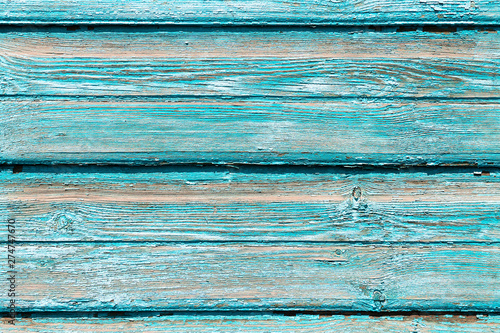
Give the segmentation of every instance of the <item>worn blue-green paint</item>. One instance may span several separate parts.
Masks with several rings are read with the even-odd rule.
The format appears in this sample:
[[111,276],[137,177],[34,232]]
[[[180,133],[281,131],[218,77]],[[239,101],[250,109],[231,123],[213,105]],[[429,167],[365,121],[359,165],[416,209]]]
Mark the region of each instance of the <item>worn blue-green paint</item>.
[[474,60],[452,59],[388,59],[380,58],[347,60],[343,59],[300,59],[292,61],[288,59],[187,59],[182,58],[168,59],[144,58],[140,59],[74,58],[70,60],[55,58],[12,58],[6,55],[0,65],[4,82],[0,94],[10,96],[116,96],[211,97],[246,97],[293,99],[310,98],[356,98],[360,97],[391,98],[496,98],[500,93],[500,59]]
[[290,99],[313,98],[357,98],[361,97],[410,98],[497,98],[500,92],[499,35],[496,29],[481,32],[464,30],[450,35],[421,31],[376,33],[363,31],[299,30],[283,34],[278,30],[203,31],[187,29],[183,32],[166,31],[155,33],[88,31],[73,33],[20,32],[16,31],[1,34],[0,49],[2,53],[0,94],[11,96],[118,96],[205,97],[250,97]]
[[225,163],[371,165],[460,164],[498,166],[500,120],[498,113],[500,42],[496,28],[485,31],[458,29],[456,33],[436,33],[420,29],[403,32],[391,27],[379,32],[362,29],[288,29],[265,28],[239,29],[165,28],[158,32],[143,28],[136,30],[101,27],[91,31],[63,32],[58,28],[49,28],[48,32],[4,31],[1,35],[0,48],[5,54],[0,66],[3,70],[0,105],[2,130],[0,161],[6,163],[110,163],[133,164],[178,163]]
[[[498,285],[500,188],[498,174],[500,151],[498,105],[500,90],[499,6],[495,1],[373,0],[323,1],[314,0],[222,1],[150,1],[0,1],[0,99],[0,163],[25,165],[0,171],[0,217],[17,219],[18,311],[36,313],[30,318],[19,319],[17,328],[1,323],[1,332],[114,331],[341,331],[496,332],[500,328],[497,316],[473,317],[471,313],[499,313],[500,305]],[[368,312],[388,315],[384,317],[282,317],[272,311]],[[84,318],[83,313],[113,311],[122,318]],[[411,316],[414,311],[460,313],[466,316]],[[177,315],[151,318],[158,311],[173,311]],[[70,167],[45,167],[39,165],[63,163]],[[0,242],[5,245],[6,231],[2,229]],[[227,166],[194,167],[201,163]],[[0,294],[2,305],[9,301],[4,293]],[[402,166],[401,171],[380,168]],[[342,168],[363,166],[374,170]],[[409,314],[395,318],[395,311]],[[128,319],[119,311],[131,311]],[[311,167],[323,164],[334,168]]]
[[[86,242],[70,243],[48,243],[22,244],[17,251],[17,287],[22,293],[16,302],[18,312],[77,311],[219,311],[225,310],[252,311],[292,310],[297,311],[366,311],[383,313],[384,311],[499,312],[500,289],[494,287],[498,280],[498,262],[500,258],[500,248],[495,244],[478,246],[474,244],[373,244],[283,243],[263,244],[252,242],[193,243],[133,242]],[[3,303],[8,300],[5,293],[0,299]],[[6,273],[2,272],[2,280],[6,280]]]
[[370,99],[338,100],[311,99],[294,101],[270,99],[143,99],[51,99],[26,98],[0,99],[0,109],[5,112],[0,117],[2,131],[0,161],[13,164],[66,163],[162,164],[167,163],[220,163],[364,165],[413,165],[417,164],[438,165],[458,165],[465,164],[489,167],[500,165],[500,118],[497,113],[500,105],[496,99],[449,100],[410,100]]
[[262,315],[254,314],[247,315],[235,314],[227,314],[161,315],[153,312],[140,317],[128,316],[124,317],[98,318],[91,316],[79,315],[72,317],[65,316],[41,317],[34,314],[29,318],[19,320],[15,326],[0,324],[3,332],[8,333],[17,331],[43,333],[68,332],[138,332],[173,332],[177,333],[186,332],[284,332],[344,332],[348,333],[369,332],[397,333],[406,332],[475,333],[496,332],[500,330],[500,317],[493,315],[426,315],[375,317],[363,315],[353,315],[349,316],[337,315],[308,315],[300,314],[295,316],[273,315],[266,314]]
[[[97,171],[86,168],[69,172],[56,168],[24,167],[22,173],[12,174],[11,169],[0,172],[0,215],[4,220],[10,217],[18,220],[18,240],[26,242],[93,241],[191,241],[250,241],[281,242],[291,241],[328,242],[364,242],[479,243],[500,242],[500,179],[498,171],[474,173],[473,169],[460,172],[441,172],[435,168],[436,173],[395,171],[383,172],[329,169],[277,170],[269,173],[242,166],[238,169],[197,167],[188,171],[181,167],[172,170],[144,168],[132,171],[125,168],[103,168]],[[0,242],[6,240],[6,230],[0,230]]]
[[209,1],[197,0],[173,0],[162,2],[151,0],[68,0],[63,2],[52,0],[41,1],[33,0],[1,0],[0,23],[15,24],[132,24],[174,24],[219,25],[302,25],[306,24],[343,25],[389,25],[416,24],[500,24],[500,7],[495,0],[449,0],[445,1],[431,0],[392,0],[388,1],[376,0],[244,0]]

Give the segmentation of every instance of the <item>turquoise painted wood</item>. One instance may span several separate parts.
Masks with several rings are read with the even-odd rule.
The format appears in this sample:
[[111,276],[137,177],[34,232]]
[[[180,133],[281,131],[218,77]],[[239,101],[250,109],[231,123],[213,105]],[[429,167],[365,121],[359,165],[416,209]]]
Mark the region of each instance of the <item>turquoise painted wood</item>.
[[[0,164],[0,219],[17,219],[16,278],[18,319],[13,327],[5,317],[0,322],[0,332],[142,332],[146,331],[199,332],[267,331],[276,332],[499,332],[500,292],[498,288],[500,252],[500,133],[500,5],[493,0],[354,0],[338,1],[306,0],[152,1],[95,0],[69,1],[0,0]],[[7,232],[0,229],[0,244],[6,249]],[[3,270],[0,278],[5,292],[8,275]],[[7,294],[0,291],[0,304],[8,304]]]
[[[52,243],[24,244],[17,249],[17,288],[23,292],[16,302],[19,311],[41,312],[64,311],[262,311],[292,310],[297,311],[365,311],[381,313],[391,311],[464,312],[499,313],[500,290],[494,287],[498,281],[498,263],[500,259],[500,249],[497,245],[401,244],[306,244],[298,242],[265,244],[250,242],[240,243],[236,242],[206,243],[85,242],[71,243]],[[0,296],[1,303],[8,301],[5,294]],[[6,280],[6,272],[1,272],[2,280]]]
[[49,0],[42,3],[36,0],[1,0],[0,23],[13,24],[159,24],[233,25],[238,24],[294,25],[315,24],[340,25],[434,24],[438,23],[459,24],[499,24],[500,8],[495,0],[449,0],[445,1],[431,0],[348,0],[344,1],[336,0],[331,1],[321,0],[239,0],[217,1],[189,0],[172,0],[164,3],[152,0],[86,0],[82,1],[70,0],[64,2]]
[[406,27],[299,27],[223,27],[215,28],[186,26],[180,27],[164,26],[160,27],[94,26],[75,30],[68,27],[45,27],[41,28],[1,27],[0,48],[3,56],[42,59],[58,59],[69,62],[86,58],[114,60],[181,59],[277,59],[288,60],[311,59],[416,59],[463,59],[476,60],[499,59],[499,28],[496,26],[473,29],[469,27],[437,28],[430,28],[426,26]]
[[81,316],[73,318],[63,317],[57,317],[41,318],[34,315],[29,319],[21,319],[15,327],[0,323],[0,328],[6,333],[22,331],[27,332],[45,333],[66,332],[135,332],[139,333],[148,332],[274,332],[339,332],[357,333],[361,331],[366,332],[396,333],[416,331],[426,333],[434,332],[447,333],[493,333],[500,330],[500,320],[498,316],[455,315],[399,316],[383,317],[361,316],[347,316],[301,315],[293,316],[271,315],[199,315],[194,316],[186,315],[157,316],[114,318],[98,318]]
[[[500,72],[498,47],[499,35],[497,31],[471,33],[467,31],[456,35],[445,37],[435,33],[409,32],[404,38],[390,37],[398,32],[378,34],[373,41],[369,39],[372,34],[359,38],[365,43],[343,49],[342,44],[357,43],[357,36],[350,36],[348,31],[342,33],[346,38],[340,45],[330,46],[343,37],[337,33],[294,32],[297,36],[288,39],[277,31],[260,35],[257,31],[249,30],[236,35],[223,33],[212,40],[213,34],[200,36],[205,45],[192,48],[191,44],[196,44],[199,33],[188,31],[180,39],[178,32],[172,41],[169,33],[156,35],[153,40],[151,34],[142,39],[139,33],[102,33],[87,31],[76,34],[50,34],[64,41],[51,43],[46,37],[46,33],[8,33],[2,46],[3,54],[0,69],[3,73],[0,94],[12,96],[131,96],[194,97],[243,97],[278,98],[286,100],[317,97],[326,98],[384,97],[395,98],[497,98],[500,92]],[[443,43],[456,43],[465,48],[473,46],[468,52],[461,51],[456,57],[453,52],[458,46],[446,47],[452,54],[445,53],[439,48]],[[426,38],[431,39],[438,37],[437,43],[425,42],[422,48],[414,37]],[[277,40],[282,42],[264,53],[261,48]],[[230,44],[242,35],[242,40],[226,50],[216,46]],[[257,42],[255,55],[252,43],[261,37],[268,42]],[[469,43],[476,35],[487,44],[475,42]],[[396,44],[412,39],[411,44],[403,47]],[[387,57],[394,46],[397,51],[395,56]],[[204,48],[218,50],[214,52],[199,53]],[[311,44],[305,41],[311,36],[317,40]],[[383,42],[382,47],[377,43],[388,37],[391,42]],[[286,55],[298,48],[297,56]],[[313,47],[326,42],[318,51]],[[39,48],[40,43],[53,46]],[[234,56],[230,53],[240,48]],[[150,51],[149,43],[155,44]],[[275,54],[272,50],[282,48]],[[133,40],[133,49],[128,44]],[[310,45],[301,50],[303,44]],[[352,56],[353,51],[361,54]]]
[[420,30],[404,31],[394,28],[376,32],[364,29],[203,29],[197,28],[127,31],[100,28],[72,33],[53,28],[50,33],[11,31],[3,32],[0,47],[3,52],[0,107],[2,130],[0,160],[5,163],[149,163],[254,163],[359,165],[410,164],[460,164],[498,166],[500,122],[497,114],[499,89],[499,35],[496,29],[486,31],[458,29],[456,33],[446,34]]
[[486,60],[396,60],[378,59],[362,60],[312,59],[291,61],[286,59],[266,60],[214,60],[154,59],[128,60],[88,59],[72,59],[68,65],[64,59],[16,59],[4,57],[1,67],[4,79],[2,94],[10,96],[152,96],[175,97],[247,97],[294,99],[317,97],[340,98],[374,97],[399,98],[496,98],[500,93],[500,61],[496,59]]
[[2,130],[0,160],[10,164],[69,163],[159,164],[170,163],[225,163],[357,165],[476,165],[486,167],[498,167],[500,163],[500,119],[498,112],[500,105],[497,99],[445,100],[418,100],[362,99],[346,100],[304,99],[295,101],[257,98],[250,99],[180,98],[74,99],[0,98],[0,122]]
[[[277,169],[272,173],[261,173],[267,168],[183,168],[129,169],[123,168],[91,170],[84,168],[70,172],[54,168],[37,167],[23,167],[23,172],[14,174],[9,170],[0,173],[0,215],[1,219],[16,218],[18,240],[25,242],[121,242],[146,242],[150,241],[171,242],[232,242],[236,241],[293,242],[301,241],[312,242],[419,243],[423,244],[444,243],[475,243],[482,246],[492,243],[500,243],[500,174],[496,171],[475,174],[470,170],[459,172],[439,172],[439,167],[432,175],[425,172],[365,172],[333,169],[318,169],[319,173],[305,173],[306,168],[297,170]],[[0,240],[6,240],[6,230],[0,230]]]

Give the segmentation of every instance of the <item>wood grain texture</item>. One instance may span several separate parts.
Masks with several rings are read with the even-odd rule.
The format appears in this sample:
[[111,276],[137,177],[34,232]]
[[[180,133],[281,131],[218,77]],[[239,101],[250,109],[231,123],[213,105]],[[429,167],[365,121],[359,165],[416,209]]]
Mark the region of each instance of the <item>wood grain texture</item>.
[[321,1],[317,0],[245,0],[214,1],[192,0],[176,0],[165,2],[159,2],[151,0],[88,0],[82,1],[70,0],[62,2],[51,0],[41,2],[34,0],[1,0],[0,23],[32,24],[95,24],[108,23],[131,24],[187,24],[210,25],[255,24],[278,24],[282,25],[303,24],[352,25],[381,24],[433,24],[437,23],[460,24],[499,24],[500,10],[498,4],[491,0],[452,0],[448,1],[428,0],[392,0],[388,1],[374,0]]
[[340,28],[317,27],[313,28],[299,27],[233,27],[215,28],[191,27],[118,27],[96,26],[73,31],[57,27],[1,28],[0,48],[3,55],[10,57],[59,58],[63,60],[92,57],[114,60],[159,58],[172,59],[265,59],[269,58],[292,59],[369,59],[373,57],[388,59],[468,59],[472,60],[499,59],[499,27],[455,28],[443,29],[424,27],[388,27],[372,28],[368,27]]
[[[311,173],[296,172],[264,173],[233,169],[217,171],[189,170],[182,172],[98,172],[82,173],[49,172],[33,173],[25,166],[24,172],[16,174],[6,171],[0,173],[0,215],[3,220],[16,218],[18,241],[54,242],[59,241],[244,241],[389,242],[500,242],[500,178],[496,171],[477,176],[471,172],[426,174],[422,173],[331,172]],[[2,229],[0,235],[4,235],[7,231]]]
[[127,164],[150,163],[259,163],[347,165],[422,164],[435,165],[468,163],[473,165],[500,166],[500,106],[497,100],[378,100],[371,99],[337,100],[313,99],[295,101],[259,99],[143,99],[41,99],[33,98],[11,99],[0,99],[0,161],[6,163],[114,163]]
[[7,163],[227,163],[426,164],[464,163],[486,165],[498,165],[499,120],[496,99],[500,91],[499,35],[495,29],[484,31],[459,29],[456,33],[447,34],[418,30],[407,32],[388,29],[378,32],[362,29],[207,29],[193,28],[126,31],[98,28],[94,31],[62,32],[56,28],[46,32],[4,31],[0,42],[1,62],[0,92],[5,96],[0,102],[1,142],[0,161]]
[[[382,311],[464,311],[499,312],[500,289],[492,287],[498,284],[499,246],[442,245],[390,245],[274,244],[270,245],[253,243],[210,244],[120,243],[93,243],[22,244],[16,248],[17,289],[23,291],[16,300],[18,312],[59,311],[142,311],[269,310]],[[8,283],[5,273],[1,273],[4,286]],[[4,303],[7,297],[2,295],[0,299]]]
[[136,332],[140,333],[149,332],[254,332],[344,332],[349,333],[368,332],[399,333],[403,332],[436,333],[497,333],[500,329],[500,317],[492,315],[471,316],[457,315],[396,316],[386,317],[356,316],[340,316],[298,315],[294,317],[274,315],[202,315],[198,314],[194,316],[184,315],[114,318],[96,318],[88,317],[66,318],[40,318],[34,315],[29,319],[23,319],[16,321],[16,326],[9,325],[4,321],[0,323],[0,328],[6,333],[23,331],[37,333],[76,332]]
[[[500,151],[498,105],[500,93],[500,39],[497,28],[486,28],[500,24],[500,6],[493,1],[436,0],[260,1],[154,1],[94,0],[50,2],[0,0],[0,42],[0,163],[17,164],[69,163],[102,164],[242,163],[267,164],[267,168],[241,167],[186,170],[111,168],[105,172],[52,172],[27,166],[0,171],[0,218],[16,218],[16,311],[44,314],[118,312],[169,311],[203,313],[202,317],[183,316],[144,318],[124,323],[121,319],[101,318],[89,323],[70,318],[46,319],[35,316],[19,323],[27,330],[93,330],[99,322],[109,329],[154,330],[210,330],[216,320],[226,329],[301,331],[307,328],[356,330],[411,331],[493,330],[498,328],[498,317],[409,316],[396,318],[344,317],[281,317],[264,313],[275,311],[395,312],[500,313],[500,291],[498,287],[500,187],[498,173]],[[479,165],[477,172],[431,168],[436,173],[326,169],[320,172],[285,169],[272,173],[270,164],[288,164],[349,166],[370,165]],[[231,320],[212,314],[217,311],[254,313]],[[0,286],[10,283],[3,271]],[[0,232],[5,246],[5,229]],[[10,301],[2,294],[1,303]]]
[[[253,30],[243,30],[239,32],[205,32],[197,29],[183,33],[166,32],[153,34],[85,31],[73,34],[59,34],[11,32],[2,37],[0,65],[1,73],[0,94],[15,96],[123,96],[202,97],[206,96],[229,97],[304,98],[318,97],[325,98],[384,97],[497,98],[500,92],[500,62],[498,48],[499,35],[495,29],[491,32],[463,31],[451,36],[427,32],[387,33],[356,33],[318,31],[289,31],[284,35],[274,30],[260,33]],[[411,41],[408,45],[401,44],[404,40]],[[277,44],[270,48],[265,47],[273,43]]]
[[3,88],[0,92],[5,95],[78,96],[121,96],[210,97],[214,96],[235,97],[301,98],[308,97],[354,98],[359,97],[405,97],[480,98],[498,97],[500,91],[499,60],[404,60],[379,59],[365,60],[244,60],[219,60],[151,59],[131,60],[84,59],[74,58],[70,60],[4,58],[0,65],[4,78]]

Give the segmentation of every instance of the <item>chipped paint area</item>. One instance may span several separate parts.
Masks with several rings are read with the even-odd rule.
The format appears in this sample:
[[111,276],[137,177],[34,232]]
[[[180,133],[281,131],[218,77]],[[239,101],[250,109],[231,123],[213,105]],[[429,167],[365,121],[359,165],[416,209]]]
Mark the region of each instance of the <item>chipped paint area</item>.
[[454,9],[458,8],[462,8],[466,10],[476,10],[480,9],[476,5],[476,1],[472,0],[419,0],[421,4],[426,4],[436,11],[447,11],[451,12]]
[[[1,280],[16,285],[18,318],[14,327],[5,316],[0,322],[0,332],[308,332],[500,332],[500,298],[498,266],[500,259],[500,120],[499,113],[500,75],[500,6],[493,0],[163,0],[0,0],[0,218],[16,220],[16,271],[0,273]],[[14,305],[3,290],[0,303]],[[3,228],[0,234],[4,242],[13,232]]]
[[499,8],[493,0],[391,0],[387,1],[373,0],[321,1],[299,0],[250,0],[244,1],[232,0],[209,2],[201,0],[177,0],[165,2],[159,2],[155,0],[106,0],[64,1],[63,3],[53,0],[46,1],[42,4],[35,0],[16,1],[2,0],[0,6],[5,9],[0,23],[36,23],[95,24],[110,22],[117,24],[156,24],[160,23],[175,24],[229,25],[234,24],[261,25],[286,24],[286,25],[313,24],[348,25],[436,23],[483,23],[498,24]]

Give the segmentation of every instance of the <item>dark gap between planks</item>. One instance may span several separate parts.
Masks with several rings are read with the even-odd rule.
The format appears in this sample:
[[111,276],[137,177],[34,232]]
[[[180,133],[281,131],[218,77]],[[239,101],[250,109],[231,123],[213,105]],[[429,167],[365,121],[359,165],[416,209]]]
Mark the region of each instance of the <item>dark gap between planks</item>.
[[215,31],[240,32],[244,31],[253,32],[274,31],[278,32],[282,30],[293,31],[308,31],[312,30],[325,31],[332,31],[349,33],[370,32],[392,33],[397,32],[412,32],[417,31],[435,33],[451,33],[469,30],[473,30],[497,33],[500,28],[500,25],[482,24],[410,24],[406,25],[396,24],[364,25],[323,25],[319,24],[291,25],[270,25],[224,24],[197,25],[189,24],[117,24],[114,23],[104,24],[81,24],[77,25],[73,24],[21,24],[13,23],[11,24],[0,24],[0,33],[13,31],[26,32],[52,32],[54,33],[84,31],[107,32],[112,31],[146,33],[144,32],[171,31],[184,31],[189,32],[208,31],[206,30]]
[[403,164],[378,166],[365,164],[344,166],[334,166],[311,164],[304,165],[282,164],[248,164],[228,163],[224,164],[196,163],[177,164],[164,162],[136,165],[99,163],[71,164],[14,164],[8,163],[0,164],[0,172],[11,170],[13,174],[24,173],[51,173],[55,174],[62,173],[162,173],[189,172],[226,172],[248,174],[252,173],[263,174],[280,174],[291,173],[314,174],[368,174],[372,173],[391,174],[424,173],[431,175],[443,173],[468,173],[478,177],[487,177],[500,172],[500,167],[496,166],[486,167],[479,167],[473,164],[453,165],[407,165]]
[[[304,311],[296,310],[285,310],[281,311],[273,310],[254,311],[246,310],[206,311],[163,311],[153,310],[149,311],[145,310],[135,311],[69,311],[38,312],[20,311],[16,313],[23,319],[32,318],[122,318],[145,317],[156,317],[180,315],[192,316],[201,315],[226,316],[251,316],[255,317],[268,315],[285,316],[312,315],[329,316],[335,316],[339,315],[346,316],[367,316],[379,318],[383,317],[400,316],[429,316],[458,315],[468,317],[493,316],[500,315],[500,311],[491,312],[471,311],[420,311],[416,310],[406,311],[334,311],[317,310],[319,311],[309,310]],[[0,316],[8,316],[7,312],[0,312]]]

